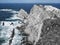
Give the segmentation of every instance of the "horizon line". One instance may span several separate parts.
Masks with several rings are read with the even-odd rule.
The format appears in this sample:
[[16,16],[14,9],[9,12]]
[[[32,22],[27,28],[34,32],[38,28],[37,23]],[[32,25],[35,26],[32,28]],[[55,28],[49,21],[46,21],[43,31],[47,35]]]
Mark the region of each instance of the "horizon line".
[[0,3],[1,4],[59,4],[57,3]]

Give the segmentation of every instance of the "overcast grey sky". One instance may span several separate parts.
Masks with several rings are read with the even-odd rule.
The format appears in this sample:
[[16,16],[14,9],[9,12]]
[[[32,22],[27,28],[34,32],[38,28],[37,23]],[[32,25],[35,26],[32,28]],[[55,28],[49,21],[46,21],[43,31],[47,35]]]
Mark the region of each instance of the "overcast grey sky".
[[60,3],[60,0],[0,0],[0,3]]

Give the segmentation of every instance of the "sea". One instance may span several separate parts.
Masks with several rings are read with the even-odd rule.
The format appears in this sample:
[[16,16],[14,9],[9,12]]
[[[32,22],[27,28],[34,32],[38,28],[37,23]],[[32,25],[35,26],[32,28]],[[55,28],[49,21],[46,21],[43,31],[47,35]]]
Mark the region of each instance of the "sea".
[[[1,4],[0,5],[0,9],[9,9],[6,11],[0,11],[0,21],[5,20],[3,19],[8,18],[12,16],[13,14],[14,13],[10,13],[8,10],[10,9],[16,11],[20,11],[18,10],[23,9],[29,13],[31,8],[34,6],[32,5],[38,5],[40,4],[30,3],[32,4],[28,3],[29,4],[23,3],[18,4],[20,3],[3,3]],[[44,4],[40,3],[42,5],[51,5],[55,7],[60,9],[60,4],[59,3],[55,3],[49,4],[48,3]]]
[[[0,4],[0,45],[8,45],[8,44],[4,44],[7,43],[8,40],[10,40],[8,39],[9,34],[11,32],[10,29],[13,30],[14,26],[19,25],[19,23],[17,23],[17,19],[10,19],[10,20],[5,20],[11,18],[13,15],[17,14],[18,11],[21,9],[23,9],[28,12],[29,14],[30,10],[33,7],[33,5],[39,5],[39,4],[35,4],[33,3],[33,4],[32,3],[31,4],[29,3],[29,4],[25,4],[23,3],[23,4],[22,3],[3,3],[3,4]],[[52,3],[52,4],[42,4],[40,3],[42,5],[51,5],[55,7],[60,9],[60,3]],[[18,35],[15,35],[15,37],[18,37],[15,39],[14,40],[19,40],[14,42],[14,41],[12,45],[21,45],[19,44],[20,40],[19,41],[20,37]],[[4,22],[5,21],[6,25],[4,26],[1,25],[1,22]],[[15,24],[11,27],[11,25],[9,25],[11,23],[11,21]],[[18,34],[19,31],[17,32],[17,30],[15,30],[15,33]],[[7,38],[6,35],[8,35]],[[17,44],[14,43],[16,42]],[[14,21],[16,21],[14,22]],[[16,18],[16,17],[15,17]],[[2,30],[2,31],[1,31]],[[10,32],[9,32],[10,31]]]

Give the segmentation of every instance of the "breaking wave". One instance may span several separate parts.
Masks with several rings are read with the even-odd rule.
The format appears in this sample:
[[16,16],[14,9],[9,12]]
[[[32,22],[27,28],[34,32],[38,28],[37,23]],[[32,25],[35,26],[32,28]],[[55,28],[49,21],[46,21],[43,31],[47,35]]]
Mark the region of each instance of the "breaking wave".
[[11,9],[0,9],[0,11],[7,11],[11,13],[17,13],[19,12]]

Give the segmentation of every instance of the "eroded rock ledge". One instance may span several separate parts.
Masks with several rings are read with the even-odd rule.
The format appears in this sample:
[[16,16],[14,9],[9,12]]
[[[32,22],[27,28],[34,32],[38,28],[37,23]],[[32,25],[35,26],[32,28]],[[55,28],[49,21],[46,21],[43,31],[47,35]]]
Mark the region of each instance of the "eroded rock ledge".
[[[32,44],[28,44],[26,41],[27,44],[24,43],[24,45],[42,45],[42,44],[40,44],[40,42],[38,41],[43,40],[41,42],[44,42],[46,38],[45,37],[47,34],[45,34],[45,32],[47,33],[47,30],[50,30],[50,29],[52,30],[51,28],[47,27],[51,25],[51,22],[56,22],[56,24],[60,25],[58,23],[60,22],[59,17],[60,17],[60,9],[58,9],[52,6],[47,5],[47,6],[43,6],[43,5],[34,5],[33,8],[31,9],[30,14],[27,13],[26,11],[23,10],[23,9],[20,10],[18,15],[17,16],[20,17],[20,19],[22,19],[24,23],[23,23],[23,26],[22,25],[19,27],[18,28],[21,28],[19,30],[23,30],[24,32],[25,33],[28,34],[27,39],[30,43],[32,43]],[[49,31],[48,34],[53,33]],[[53,21],[56,20],[56,19],[59,20],[59,22],[58,21]],[[47,44],[44,45],[48,45],[48,41]],[[24,27],[23,29],[22,27]],[[51,36],[53,38],[53,37]],[[52,21],[51,21],[52,20]],[[21,29],[22,28],[22,29]],[[52,35],[52,34],[51,34]],[[39,43],[38,42],[39,42]],[[50,42],[49,42],[50,43]],[[44,43],[43,44],[44,44]]]

